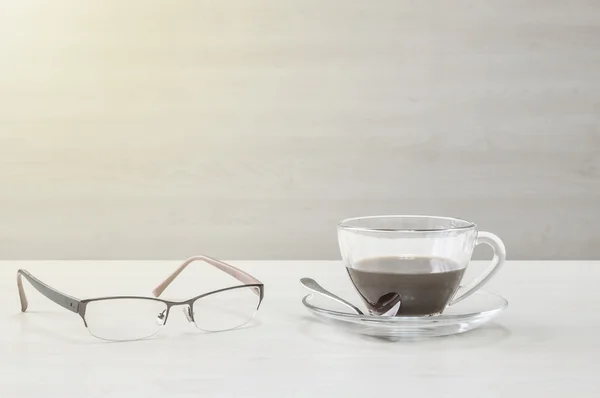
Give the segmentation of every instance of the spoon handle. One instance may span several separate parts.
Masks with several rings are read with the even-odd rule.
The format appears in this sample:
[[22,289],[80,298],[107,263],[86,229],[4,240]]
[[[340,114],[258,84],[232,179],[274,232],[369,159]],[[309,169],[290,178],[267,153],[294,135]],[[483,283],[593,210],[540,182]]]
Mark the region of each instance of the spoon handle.
[[358,308],[349,302],[334,294],[326,290],[321,286],[314,280],[310,278],[302,278],[300,281],[303,286],[310,291],[315,293],[320,294],[329,298],[352,309],[356,314],[363,315],[363,312]]

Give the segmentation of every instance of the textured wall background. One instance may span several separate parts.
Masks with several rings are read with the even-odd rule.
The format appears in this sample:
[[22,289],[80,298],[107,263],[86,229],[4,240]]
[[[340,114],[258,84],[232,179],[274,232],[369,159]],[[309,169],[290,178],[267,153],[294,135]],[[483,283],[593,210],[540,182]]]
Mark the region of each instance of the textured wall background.
[[198,252],[228,259],[338,258],[335,223],[343,217],[386,213],[451,215],[470,219],[505,239],[510,259],[600,259],[600,2],[591,0],[413,1],[408,0],[354,1],[321,0],[151,1],[146,0],[87,2],[6,0],[0,6],[0,259],[121,258],[181,258]]

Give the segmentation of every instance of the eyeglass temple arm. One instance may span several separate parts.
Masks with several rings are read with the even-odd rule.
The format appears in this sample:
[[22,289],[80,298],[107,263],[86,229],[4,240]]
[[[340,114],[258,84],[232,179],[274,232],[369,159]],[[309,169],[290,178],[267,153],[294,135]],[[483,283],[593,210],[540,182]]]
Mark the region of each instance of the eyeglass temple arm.
[[22,276],[37,290],[46,297],[57,304],[73,312],[78,313],[80,300],[65,294],[49,286],[38,279],[25,270],[21,269],[17,271],[17,283],[21,306],[21,311],[24,312],[28,309],[28,301],[23,287]]
[[155,297],[159,297],[164,291],[191,262],[198,261],[202,261],[214,266],[245,284],[262,284],[260,281],[249,274],[231,265],[215,259],[205,256],[195,256],[186,260],[181,266],[152,291]]

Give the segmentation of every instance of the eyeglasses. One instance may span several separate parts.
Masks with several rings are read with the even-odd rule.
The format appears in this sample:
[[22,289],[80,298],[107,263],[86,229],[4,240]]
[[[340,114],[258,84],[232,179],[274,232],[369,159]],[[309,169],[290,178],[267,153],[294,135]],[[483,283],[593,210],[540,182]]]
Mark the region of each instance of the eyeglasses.
[[[231,265],[209,257],[200,255],[189,258],[172,274],[152,291],[155,297],[131,296],[117,296],[86,299],[81,300],[58,291],[38,279],[25,270],[20,269],[17,274],[17,282],[22,312],[28,309],[28,301],[23,287],[22,276],[42,294],[55,303],[81,316],[86,327],[92,335],[103,340],[116,341],[140,340],[154,336],[167,321],[172,307],[181,306],[188,321],[193,322],[198,329],[211,332],[224,331],[238,328],[250,322],[259,308],[264,296],[264,285],[251,275]],[[203,261],[232,276],[244,284],[229,287],[205,293],[184,301],[169,301],[158,298],[186,267],[194,261]]]

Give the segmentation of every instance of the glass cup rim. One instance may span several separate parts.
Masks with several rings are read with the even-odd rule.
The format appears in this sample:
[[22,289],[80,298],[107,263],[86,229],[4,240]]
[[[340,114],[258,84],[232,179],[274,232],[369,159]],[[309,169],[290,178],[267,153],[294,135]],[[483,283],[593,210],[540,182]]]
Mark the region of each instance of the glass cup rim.
[[[391,233],[398,232],[402,233],[411,232],[420,233],[425,232],[429,233],[434,232],[463,231],[476,229],[477,225],[473,222],[463,219],[454,217],[444,216],[414,215],[377,215],[373,216],[362,216],[343,219],[338,224],[338,229],[350,231],[363,232],[372,232]],[[361,221],[372,220],[376,220],[378,219],[410,219],[437,220],[448,221],[456,223],[461,223],[462,225],[439,228],[380,228],[368,227],[357,225],[351,225],[352,223]]]

